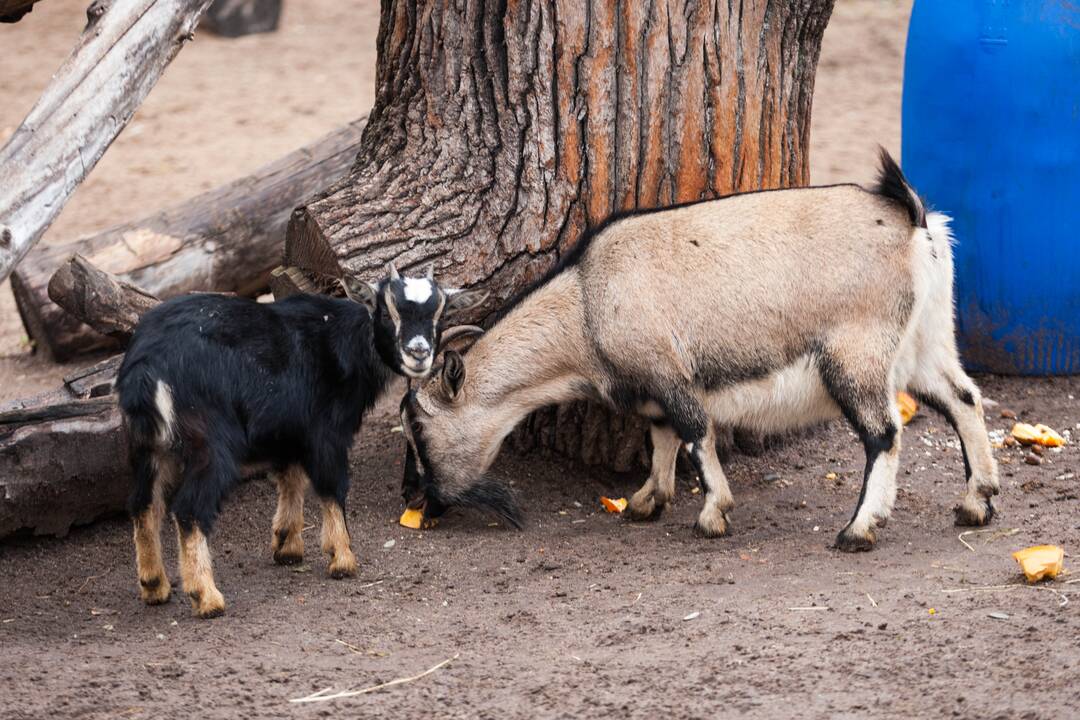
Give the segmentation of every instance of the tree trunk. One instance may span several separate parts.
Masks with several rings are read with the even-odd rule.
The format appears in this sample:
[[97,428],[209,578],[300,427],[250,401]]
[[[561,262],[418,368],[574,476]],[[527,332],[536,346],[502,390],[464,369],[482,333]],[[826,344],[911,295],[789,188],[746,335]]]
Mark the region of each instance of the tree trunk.
[[191,38],[199,17],[211,0],[128,0],[111,4],[109,0],[95,0],[87,10],[88,23],[71,55],[57,71],[47,89],[0,152],[0,282],[6,279],[14,267],[40,238],[72,194],[132,116],[184,42]]
[[75,254],[82,255],[97,267],[162,299],[196,290],[231,292],[248,295],[266,288],[270,270],[281,262],[281,242],[290,214],[298,202],[345,174],[355,158],[366,118],[362,118],[240,179],[214,189],[141,220],[113,227],[96,235],[65,244],[42,247],[29,256],[12,277],[14,296],[28,334],[38,348],[60,361],[80,352],[119,346],[116,341],[92,330],[52,302],[46,289],[52,275]]
[[[732,2],[600,0],[494,4],[479,0],[447,3],[436,0],[384,1],[378,41],[377,97],[352,175],[297,211],[289,225],[285,262],[329,276],[347,269],[373,279],[391,259],[402,269],[434,262],[439,276],[452,283],[486,286],[493,298],[479,312],[487,314],[553,265],[587,229],[616,211],[710,198],[731,192],[806,184],[813,73],[833,0]],[[551,449],[622,470],[642,454],[641,423],[598,408],[579,405],[537,413],[517,434],[518,445]]]

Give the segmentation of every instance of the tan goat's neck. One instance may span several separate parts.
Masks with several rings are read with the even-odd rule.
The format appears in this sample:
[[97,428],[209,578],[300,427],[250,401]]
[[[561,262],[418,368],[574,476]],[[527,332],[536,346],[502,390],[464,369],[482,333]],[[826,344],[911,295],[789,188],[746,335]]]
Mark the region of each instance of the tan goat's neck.
[[466,354],[467,377],[465,391],[470,400],[513,418],[512,424],[533,410],[587,396],[593,363],[592,353],[585,337],[582,297],[576,269],[570,268],[531,293],[480,339]]

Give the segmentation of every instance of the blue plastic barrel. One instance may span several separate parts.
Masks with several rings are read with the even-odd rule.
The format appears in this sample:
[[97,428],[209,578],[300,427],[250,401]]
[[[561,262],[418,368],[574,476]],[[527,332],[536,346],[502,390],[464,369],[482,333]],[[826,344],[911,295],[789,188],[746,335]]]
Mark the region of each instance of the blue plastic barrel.
[[1014,374],[1080,374],[1080,3],[1075,0],[916,0],[909,29],[904,74],[902,166],[907,176],[932,207],[953,216],[956,240],[956,301],[961,352],[968,369]]

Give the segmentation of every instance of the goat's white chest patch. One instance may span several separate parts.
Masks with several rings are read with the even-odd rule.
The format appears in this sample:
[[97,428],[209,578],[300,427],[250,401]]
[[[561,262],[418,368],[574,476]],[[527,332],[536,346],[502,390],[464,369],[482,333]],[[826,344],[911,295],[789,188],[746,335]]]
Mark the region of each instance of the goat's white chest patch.
[[426,278],[404,278],[404,295],[407,300],[419,304],[425,303],[431,297],[433,290],[431,281]]

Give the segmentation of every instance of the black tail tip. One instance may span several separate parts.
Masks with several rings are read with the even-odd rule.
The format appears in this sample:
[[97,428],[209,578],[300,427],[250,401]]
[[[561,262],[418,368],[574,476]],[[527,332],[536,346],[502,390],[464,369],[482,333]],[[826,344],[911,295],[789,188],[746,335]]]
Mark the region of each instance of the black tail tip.
[[899,204],[906,209],[913,224],[917,227],[927,228],[925,206],[922,200],[908,182],[898,164],[884,147],[879,146],[879,155],[880,169],[874,192]]

